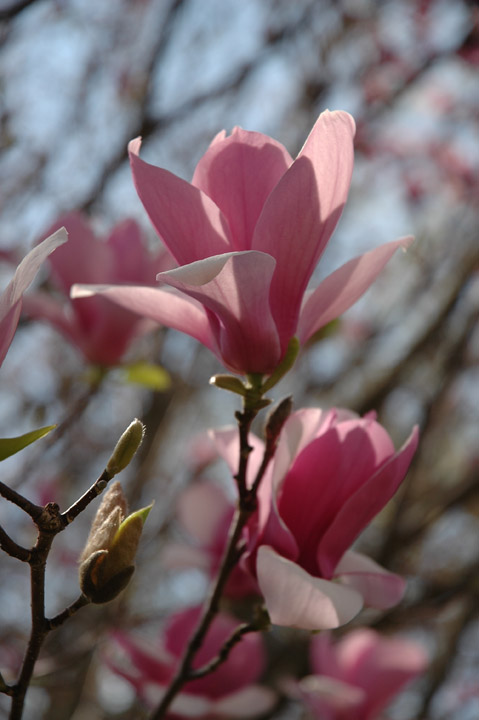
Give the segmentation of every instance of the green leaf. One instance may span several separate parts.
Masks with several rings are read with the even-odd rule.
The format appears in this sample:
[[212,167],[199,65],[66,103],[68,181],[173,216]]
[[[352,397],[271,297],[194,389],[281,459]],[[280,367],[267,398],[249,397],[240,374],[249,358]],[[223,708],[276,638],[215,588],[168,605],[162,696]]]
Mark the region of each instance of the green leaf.
[[123,368],[126,382],[138,384],[150,389],[158,391],[162,391],[168,389],[171,385],[171,378],[167,371],[159,365],[142,362],[137,362]]
[[50,426],[46,426],[17,437],[11,438],[0,438],[0,461],[1,461],[18,452],[24,448],[47,434],[57,426],[55,424]]

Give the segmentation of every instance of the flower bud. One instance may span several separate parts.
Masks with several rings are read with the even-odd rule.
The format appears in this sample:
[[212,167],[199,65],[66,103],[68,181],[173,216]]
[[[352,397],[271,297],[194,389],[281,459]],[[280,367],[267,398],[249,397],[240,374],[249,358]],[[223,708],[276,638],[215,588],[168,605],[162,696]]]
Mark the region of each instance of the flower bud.
[[129,465],[140,445],[144,436],[145,428],[139,419],[135,419],[124,432],[120,438],[106,466],[106,470],[110,477],[113,477]]
[[127,506],[120,483],[115,482],[106,493],[94,519],[86,545],[80,557],[79,579],[82,592],[92,603],[105,603],[116,597],[127,585],[134,571],[134,562],[144,523],[152,505],[126,516]]

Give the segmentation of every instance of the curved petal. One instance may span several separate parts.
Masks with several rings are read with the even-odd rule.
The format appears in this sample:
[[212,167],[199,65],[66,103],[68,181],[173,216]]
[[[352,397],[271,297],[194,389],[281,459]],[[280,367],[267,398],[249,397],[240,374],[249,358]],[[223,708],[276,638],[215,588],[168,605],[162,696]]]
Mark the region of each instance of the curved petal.
[[335,410],[325,411],[318,408],[305,408],[292,413],[285,423],[283,427],[274,460],[273,483],[276,493],[287,471],[291,466],[294,459],[312,440],[333,424],[336,416]]
[[217,345],[212,333],[209,321],[202,306],[194,300],[166,289],[143,286],[99,285],[74,285],[71,290],[71,297],[75,299],[99,294],[111,300],[121,306],[133,312],[166,326],[188,334],[196,339],[218,355]]
[[277,259],[277,266],[271,290],[271,309],[279,330],[281,343],[283,348],[295,333],[303,294],[316,265],[338,221],[347,198],[353,165],[353,140],[355,128],[353,119],[347,113],[326,111],[320,115],[297,159],[285,174],[267,200],[255,230],[252,248],[271,254]]
[[264,253],[249,251],[238,253],[231,253],[212,257],[160,274],[158,279],[175,287],[202,304],[216,320],[212,325],[224,364],[238,373],[255,372],[262,373],[271,372],[280,360],[280,351],[277,332],[270,310],[269,301],[269,289],[275,266],[274,258]]
[[338,564],[336,568],[334,577],[344,584],[357,590],[363,597],[365,605],[378,609],[387,609],[395,606],[402,600],[406,587],[406,581],[398,575],[389,572],[368,557],[353,551],[347,551]]
[[227,219],[232,235],[232,250],[250,250],[254,229],[265,202],[270,193],[291,164],[293,159],[281,144],[267,136],[256,132],[250,132],[235,127],[230,137],[216,137],[197,165],[192,182],[212,199]]
[[299,321],[297,333],[301,343],[304,343],[318,330],[350,308],[366,291],[375,280],[398,248],[406,248],[413,242],[413,238],[409,236],[383,245],[349,261],[327,277],[318,287],[305,295]]
[[346,501],[336,516],[321,540],[318,550],[318,563],[324,575],[329,576],[333,573],[340,559],[359,534],[392,497],[401,483],[405,476],[418,444],[418,428],[415,427],[410,436],[401,449],[389,460],[382,465],[370,479],[359,487]]
[[218,207],[207,195],[197,188],[168,171],[145,162],[139,156],[141,139],[137,138],[129,143],[129,156],[135,187],[155,229],[179,264],[187,264],[206,257],[227,252],[232,249],[231,234],[226,221]]
[[64,227],[56,232],[32,249],[19,264],[11,280],[0,296],[0,365],[3,361],[14,335],[17,326],[21,308],[22,295],[32,282],[40,267],[49,255],[61,245],[66,242],[68,237]]
[[362,607],[362,597],[355,591],[310,575],[296,564],[280,556],[271,547],[261,546],[258,551],[257,564],[257,577],[271,620],[275,624],[312,630],[335,628],[348,622],[359,613]]

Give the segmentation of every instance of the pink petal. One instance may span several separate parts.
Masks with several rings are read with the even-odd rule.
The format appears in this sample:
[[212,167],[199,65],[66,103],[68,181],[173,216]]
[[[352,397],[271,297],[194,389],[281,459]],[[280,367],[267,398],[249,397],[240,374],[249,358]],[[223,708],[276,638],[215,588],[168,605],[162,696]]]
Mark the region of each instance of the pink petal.
[[338,562],[359,534],[392,497],[405,476],[418,444],[418,430],[416,426],[403,446],[390,460],[383,464],[370,479],[359,487],[357,491],[348,498],[322,538],[318,553],[318,562],[322,572],[326,576],[331,576]]
[[335,419],[336,415],[335,411],[324,411],[318,408],[305,408],[291,414],[284,425],[278,445],[274,461],[273,484],[276,492],[278,491],[281,483],[287,471],[291,466],[294,459],[312,440],[331,426]]
[[231,234],[226,221],[219,209],[209,197],[196,187],[165,170],[147,163],[138,157],[142,140],[138,138],[129,142],[129,154],[135,187],[152,223],[165,244],[179,264],[187,264],[206,257],[227,252],[232,249]]
[[88,285],[74,285],[71,290],[71,298],[77,298],[90,297],[98,293],[121,306],[151,320],[186,333],[193,337],[217,354],[217,348],[208,319],[202,306],[195,300],[165,289],[142,286]]
[[347,198],[353,165],[353,149],[354,121],[347,113],[326,111],[320,115],[297,159],[285,174],[267,200],[256,227],[252,247],[272,255],[278,262],[271,290],[271,309],[280,332],[281,345],[283,349],[295,333],[303,293],[318,261],[338,221]]
[[17,326],[21,308],[22,295],[32,282],[40,267],[45,260],[54,250],[67,241],[68,237],[65,229],[61,228],[30,251],[18,266],[12,279],[0,296],[0,364],[2,363],[13,338]]
[[234,693],[222,698],[215,703],[211,709],[211,713],[212,717],[237,719],[242,720],[248,718],[253,718],[268,712],[275,704],[277,697],[271,689],[255,685],[250,685]]
[[59,217],[51,229],[55,229],[64,224],[68,234],[69,240],[68,245],[58,250],[50,259],[51,273],[58,288],[68,296],[71,286],[75,283],[96,283],[114,280],[110,274],[110,252],[107,244],[99,240],[94,236],[89,223],[84,215],[76,210]]
[[250,250],[254,229],[265,202],[270,193],[291,164],[292,158],[283,146],[268,136],[235,128],[229,137],[217,138],[200,160],[196,168],[192,182],[212,199],[227,219],[232,235],[232,250]]
[[180,496],[177,508],[178,519],[187,532],[201,545],[208,546],[215,540],[218,528],[222,522],[225,515],[233,505],[219,485],[204,481],[195,483],[186,489]]
[[157,278],[175,287],[201,303],[207,309],[224,364],[238,373],[251,372],[264,373],[272,371],[280,360],[280,352],[277,331],[269,309],[269,290],[276,263],[271,256],[254,251],[240,252],[211,257],[161,274]]
[[275,624],[312,630],[335,628],[348,622],[359,613],[362,607],[362,597],[354,591],[310,575],[296,564],[280,556],[271,547],[261,546],[258,551],[257,564],[257,577],[271,620]]
[[375,718],[401,688],[425,669],[427,665],[427,656],[421,646],[408,640],[396,637],[384,637],[369,629],[359,629],[352,632],[339,643],[336,648],[338,659],[343,668],[343,679],[365,690],[367,698],[364,715],[365,718]]
[[341,583],[358,591],[363,597],[365,605],[378,609],[387,609],[395,606],[402,600],[406,587],[406,581],[398,575],[389,572],[368,557],[353,551],[347,551],[338,564],[335,570],[335,576]]
[[354,304],[372,284],[399,247],[406,248],[413,242],[413,237],[406,237],[383,245],[349,261],[330,275],[313,291],[306,293],[300,315],[298,330],[298,336],[301,343],[305,343],[315,332],[328,323],[339,316]]

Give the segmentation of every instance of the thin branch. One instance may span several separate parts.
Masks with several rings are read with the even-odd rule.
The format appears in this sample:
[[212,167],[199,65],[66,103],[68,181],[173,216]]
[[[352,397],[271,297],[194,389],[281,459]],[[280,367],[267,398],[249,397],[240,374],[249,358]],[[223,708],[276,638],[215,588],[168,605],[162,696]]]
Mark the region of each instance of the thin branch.
[[16,505],[31,517],[35,521],[40,517],[43,512],[43,507],[36,505],[20,494],[0,481],[0,495],[11,502]]
[[19,2],[15,3],[8,7],[0,9],[0,21],[7,21],[13,19],[17,15],[21,13],[24,9],[33,4],[37,0],[20,0]]
[[[204,607],[202,615],[196,628],[188,643],[177,671],[170,685],[161,702],[151,716],[150,720],[160,720],[165,717],[166,712],[181,689],[194,675],[192,664],[194,657],[201,646],[214,618],[219,610],[219,604],[225,585],[243,550],[240,546],[240,540],[243,529],[253,513],[256,506],[255,500],[247,489],[246,481],[247,465],[251,449],[248,440],[248,432],[252,421],[259,410],[250,405],[243,408],[243,412],[236,413],[240,440],[240,447],[239,470],[235,477],[239,490],[239,502],[230,529],[230,533],[218,574]],[[219,659],[214,667],[218,666],[223,660]],[[262,468],[266,469],[267,463],[262,463]],[[261,478],[257,479],[256,490]],[[230,650],[226,650],[226,658]]]
[[76,598],[78,599],[63,611],[51,619],[46,619],[46,626],[49,632],[50,631],[59,627],[68,619],[74,615],[79,610],[92,602],[83,594]]
[[103,472],[93,485],[72,505],[65,512],[60,515],[65,527],[69,524],[97,497],[102,493],[113,476],[105,469]]
[[216,657],[200,668],[190,671],[188,679],[193,680],[201,678],[213,672],[221,664],[226,661],[231,651],[241,640],[245,635],[252,632],[256,632],[260,629],[255,621],[248,623],[244,623],[238,626],[228,639],[227,639]]
[[31,552],[18,544],[8,535],[4,529],[0,525],[0,548],[6,553],[12,557],[16,558],[24,562],[29,562],[31,556]]

